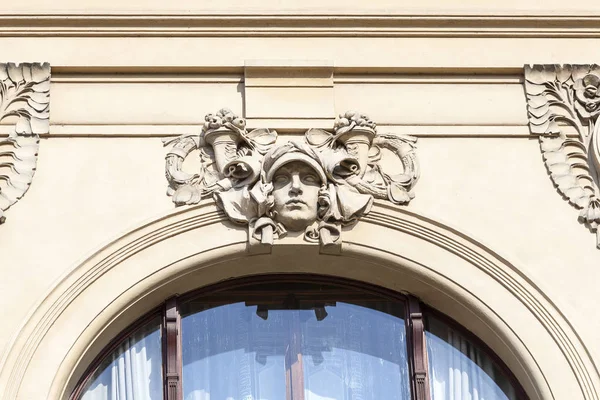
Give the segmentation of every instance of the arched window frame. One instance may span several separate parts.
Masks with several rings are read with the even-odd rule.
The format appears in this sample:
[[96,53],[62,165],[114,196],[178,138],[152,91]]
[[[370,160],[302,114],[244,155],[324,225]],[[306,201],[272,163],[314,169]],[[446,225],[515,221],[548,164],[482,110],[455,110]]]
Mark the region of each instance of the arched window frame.
[[161,317],[163,384],[163,400],[183,400],[182,379],[182,353],[180,305],[193,299],[237,287],[260,284],[290,282],[324,284],[330,284],[380,296],[381,298],[404,303],[407,345],[411,386],[411,400],[431,400],[430,381],[427,351],[425,315],[431,315],[460,332],[467,339],[482,350],[492,359],[515,388],[518,400],[529,400],[528,396],[512,372],[496,354],[478,337],[450,317],[424,304],[416,297],[409,294],[404,294],[370,284],[339,277],[305,274],[271,274],[235,278],[204,287],[184,294],[170,297],[161,305],[135,321],[110,342],[96,357],[77,384],[68,400],[79,400],[88,382],[99,368],[103,360],[118,348],[120,344],[140,328],[154,319]]

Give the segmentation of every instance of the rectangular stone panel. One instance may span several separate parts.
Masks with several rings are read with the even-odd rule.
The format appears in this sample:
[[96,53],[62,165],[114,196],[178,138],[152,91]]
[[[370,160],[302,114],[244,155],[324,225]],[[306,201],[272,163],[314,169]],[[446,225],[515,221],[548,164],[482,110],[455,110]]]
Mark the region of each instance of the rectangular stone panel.
[[325,61],[314,61],[258,60],[256,61],[246,61],[244,70],[245,106],[245,116],[249,118],[272,119],[309,119],[334,118],[333,89],[333,63]]
[[341,83],[335,85],[335,100],[336,114],[351,109],[367,113],[377,124],[397,125],[524,125],[528,123],[526,109],[525,95],[521,84],[493,84],[465,83],[461,84],[429,83],[421,83],[345,84]]
[[202,125],[205,114],[218,111],[221,107],[227,107],[238,113],[242,113],[242,94],[239,90],[240,83],[113,83],[109,81],[104,84],[88,83],[55,83],[52,88],[53,102],[51,112],[51,121],[52,125],[63,124],[107,125],[116,124],[187,124]]
[[295,88],[263,87],[261,88],[246,88],[245,102],[246,116],[249,118],[282,118],[295,119],[302,118],[306,119],[319,118],[334,118],[333,88],[311,88],[301,87]]

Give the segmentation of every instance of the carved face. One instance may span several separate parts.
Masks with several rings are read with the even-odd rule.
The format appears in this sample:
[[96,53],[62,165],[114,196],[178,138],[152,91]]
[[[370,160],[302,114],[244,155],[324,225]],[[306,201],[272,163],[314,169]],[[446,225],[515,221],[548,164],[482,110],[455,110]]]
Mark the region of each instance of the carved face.
[[273,209],[274,215],[274,219],[284,225],[287,230],[295,232],[302,231],[317,219],[318,199],[321,182],[318,174],[313,168],[305,163],[298,161],[294,161],[280,167],[273,176],[273,189],[274,205]]

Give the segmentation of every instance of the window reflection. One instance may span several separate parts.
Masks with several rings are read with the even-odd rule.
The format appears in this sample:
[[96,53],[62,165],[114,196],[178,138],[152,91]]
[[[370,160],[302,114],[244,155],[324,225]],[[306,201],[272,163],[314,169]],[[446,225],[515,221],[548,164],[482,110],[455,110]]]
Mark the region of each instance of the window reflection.
[[[182,320],[183,358],[183,382],[184,400],[307,400],[410,399],[410,393],[404,319],[375,309],[339,302],[334,306],[326,306],[327,315],[315,310],[269,310],[266,314],[263,307],[247,306],[243,303],[230,304],[187,315]],[[390,304],[383,304],[379,308],[390,308]]]
[[[100,361],[92,374],[83,380],[72,397],[81,400],[161,400],[165,389],[163,350],[181,363],[181,389],[185,400],[411,400],[411,384],[409,351],[420,355],[410,337],[414,332],[405,321],[405,303],[396,297],[334,285],[293,281],[235,285],[221,290],[209,291],[176,303],[181,320],[180,335],[174,330],[170,347],[161,337],[162,318],[158,316],[112,347],[109,355]],[[425,311],[425,340],[429,366],[428,379],[432,400],[514,400],[526,398],[507,370],[501,368],[481,345],[476,344],[466,332]]]
[[121,400],[138,399],[159,400],[163,398],[162,375],[162,359],[161,348],[160,319],[157,318],[137,331],[122,342],[114,352],[104,360],[92,377],[86,387],[82,400]]
[[464,399],[481,400],[517,400],[516,392],[510,381],[487,354],[454,329],[436,318],[428,317],[426,335],[429,365],[432,400],[460,400]]
[[404,319],[399,318],[376,310],[339,302],[336,307],[325,307],[329,316],[318,322],[314,313],[303,311],[304,321],[302,326],[305,396],[305,400],[398,399],[410,399],[410,393]]
[[184,400],[286,400],[286,395],[284,358],[286,353],[288,324],[284,311],[271,311],[267,320],[260,318],[256,313],[256,307],[246,307],[244,303],[236,303],[199,312],[182,318],[182,338],[183,382]]

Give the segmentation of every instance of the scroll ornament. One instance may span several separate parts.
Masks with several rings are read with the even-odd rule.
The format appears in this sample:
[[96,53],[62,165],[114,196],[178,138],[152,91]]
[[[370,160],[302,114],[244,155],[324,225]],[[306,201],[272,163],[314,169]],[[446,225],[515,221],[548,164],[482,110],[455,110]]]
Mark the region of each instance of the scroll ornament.
[[[349,111],[337,118],[332,132],[319,129],[309,129],[302,140],[277,143],[277,131],[264,128],[247,131],[246,121],[227,109],[223,109],[214,114],[207,114],[201,133],[165,139],[164,143],[171,146],[166,158],[166,176],[168,183],[168,193],[176,205],[196,204],[205,197],[212,196],[231,221],[248,226],[248,238],[251,248],[270,246],[274,240],[284,237],[289,232],[303,232],[305,241],[320,243],[329,252],[335,253],[340,251],[342,227],[353,224],[370,210],[374,199],[384,199],[396,204],[406,204],[414,197],[413,188],[419,177],[419,168],[415,153],[416,139],[412,137],[378,133],[376,124],[363,114]],[[384,171],[380,163],[384,149],[400,160],[401,170],[394,174]],[[185,159],[195,150],[200,154],[200,169],[195,173],[185,172],[182,167]]]
[[600,113],[600,65],[566,65],[541,65],[525,66],[525,84],[528,106],[528,116],[532,134],[538,135],[545,165],[556,188],[570,204],[580,210],[579,218],[597,237],[597,247],[600,248],[600,232],[598,228],[600,221],[599,177],[600,173],[600,125],[597,120]]
[[13,63],[0,63],[0,123],[11,126],[8,136],[4,138],[0,137],[0,224],[6,222],[4,212],[24,196],[31,184],[36,168],[40,134],[47,134],[49,130],[49,102],[50,80],[50,65],[46,63],[25,63],[17,65]]

